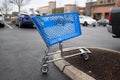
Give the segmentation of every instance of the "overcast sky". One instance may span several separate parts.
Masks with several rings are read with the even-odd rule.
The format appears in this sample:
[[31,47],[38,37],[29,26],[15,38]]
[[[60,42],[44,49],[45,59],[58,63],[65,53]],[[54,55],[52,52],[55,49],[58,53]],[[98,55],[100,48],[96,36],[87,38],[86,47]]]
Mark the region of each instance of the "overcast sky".
[[[49,1],[56,1],[57,4],[57,7],[61,7],[61,6],[64,6],[65,4],[74,4],[75,3],[75,0],[32,0],[30,1],[31,2],[22,8],[23,10],[29,10],[29,8],[33,8],[36,9],[43,6],[47,6]],[[79,5],[79,6],[85,6],[85,4],[88,0],[76,0],[77,5]],[[17,11],[17,7],[13,5],[13,11]],[[5,0],[0,0],[0,3]],[[90,1],[90,0],[89,0]]]
[[[25,6],[28,8],[32,7],[36,8],[44,6],[47,6],[49,1],[56,1],[57,7],[60,7],[65,5],[66,4],[74,4],[75,2],[75,0],[31,0],[31,2],[27,5]],[[86,0],[76,0],[76,3],[80,5],[78,6],[85,6],[85,4]]]

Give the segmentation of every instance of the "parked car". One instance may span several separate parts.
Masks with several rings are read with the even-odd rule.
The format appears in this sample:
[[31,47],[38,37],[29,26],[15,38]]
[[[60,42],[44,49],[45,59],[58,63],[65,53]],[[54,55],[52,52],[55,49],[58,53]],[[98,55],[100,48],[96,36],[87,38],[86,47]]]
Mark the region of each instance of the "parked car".
[[33,27],[34,24],[33,23],[31,18],[29,14],[25,13],[22,13],[18,14],[16,21],[16,24],[15,22],[16,26],[19,26],[20,28],[24,26],[27,27],[25,26],[29,27]]
[[99,26],[101,25],[105,27],[105,26],[109,24],[109,20],[107,19],[99,19],[101,20],[97,20],[99,21],[97,22]]
[[113,30],[111,30],[114,35],[114,36],[112,37],[117,38],[115,37],[120,38],[120,7],[114,7],[112,8],[111,9],[109,15],[109,20],[111,27],[108,27],[107,26],[109,33],[111,28]]
[[112,26],[110,25],[106,25],[108,32],[112,33]]
[[0,27],[4,27],[5,26],[5,22],[4,17],[1,13],[0,16]]
[[80,15],[79,18],[80,18],[80,22],[82,25],[87,27],[88,25],[92,25],[94,28],[97,24],[97,21],[96,20],[91,18],[91,17]]
[[12,16],[11,19],[11,23],[15,23],[16,22],[17,16]]

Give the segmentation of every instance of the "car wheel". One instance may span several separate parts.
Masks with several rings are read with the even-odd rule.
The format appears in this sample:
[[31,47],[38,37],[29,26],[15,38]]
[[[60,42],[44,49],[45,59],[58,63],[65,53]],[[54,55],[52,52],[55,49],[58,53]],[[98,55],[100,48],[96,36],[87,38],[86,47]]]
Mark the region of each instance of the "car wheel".
[[4,24],[0,24],[0,27],[4,27],[5,25]]
[[104,28],[106,25],[107,24],[104,24]]
[[87,22],[86,22],[84,22],[84,26],[86,26],[87,28],[88,24]]
[[17,21],[16,19],[15,24],[17,26],[18,26]]
[[97,25],[100,26],[100,24]]
[[93,25],[93,27],[96,27],[96,25]]
[[5,24],[1,25],[4,27],[5,27]]
[[19,26],[18,23],[15,23],[16,26]]

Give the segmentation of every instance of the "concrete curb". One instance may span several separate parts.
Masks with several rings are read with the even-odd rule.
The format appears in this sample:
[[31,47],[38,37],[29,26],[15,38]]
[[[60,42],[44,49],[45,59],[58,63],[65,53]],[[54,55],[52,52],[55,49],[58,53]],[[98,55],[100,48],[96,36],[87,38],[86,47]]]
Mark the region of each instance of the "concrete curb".
[[[61,71],[71,78],[73,80],[96,80],[96,79],[92,77],[80,70],[71,65],[70,66],[70,62],[69,64],[68,62],[64,60],[62,60],[58,61],[54,62],[54,63],[60,70]],[[116,52],[120,53],[119,51],[117,51],[109,49],[102,48],[94,47],[90,47],[92,48],[105,50],[109,51]],[[82,47],[72,47],[70,48],[66,48],[62,50],[65,51],[66,51],[74,49],[80,48]],[[54,59],[59,58],[61,57],[60,53],[58,54],[53,55],[53,57]],[[59,50],[59,52],[60,52],[60,51]]]
[[[71,63],[69,63],[64,60],[60,60],[53,63],[61,70],[59,71],[61,71],[71,78],[73,80],[97,80],[95,79],[94,78],[90,76],[78,69],[71,65],[69,64]],[[53,55],[53,59],[60,58],[61,57],[60,53]],[[62,51],[66,51],[74,49],[80,48],[82,47],[73,47],[71,48],[62,49],[64,50]]]

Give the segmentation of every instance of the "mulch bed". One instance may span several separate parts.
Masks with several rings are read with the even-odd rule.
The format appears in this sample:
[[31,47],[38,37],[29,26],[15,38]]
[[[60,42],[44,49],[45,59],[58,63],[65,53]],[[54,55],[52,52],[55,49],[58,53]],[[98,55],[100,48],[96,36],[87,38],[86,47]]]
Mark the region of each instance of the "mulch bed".
[[[114,52],[109,51],[100,49],[91,48],[89,49],[92,53],[89,54],[90,57],[88,61],[83,60],[83,59],[80,55],[78,56],[73,57],[69,58],[66,59],[67,63],[68,62],[77,68],[81,70],[87,74],[93,77],[97,80],[120,80],[120,53]],[[66,55],[73,54],[71,53],[64,53],[63,55],[65,56]],[[77,50],[76,52],[78,52]]]

